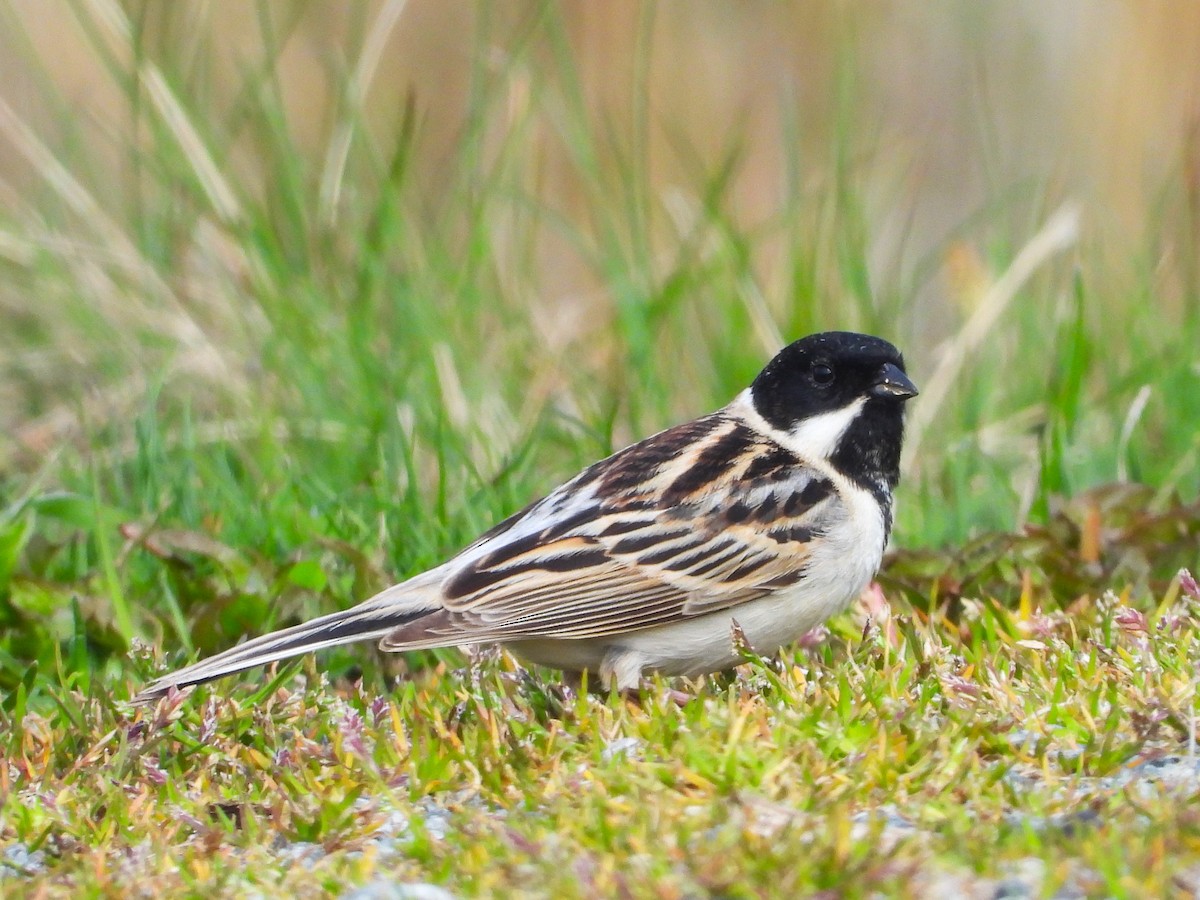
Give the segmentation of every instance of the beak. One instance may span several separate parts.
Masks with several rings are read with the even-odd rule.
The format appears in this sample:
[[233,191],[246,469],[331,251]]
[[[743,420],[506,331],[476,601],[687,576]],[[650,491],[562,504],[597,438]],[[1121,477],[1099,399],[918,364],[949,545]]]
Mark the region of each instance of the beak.
[[884,398],[906,399],[915,396],[919,393],[918,389],[900,368],[888,362],[880,371],[871,392],[874,396]]

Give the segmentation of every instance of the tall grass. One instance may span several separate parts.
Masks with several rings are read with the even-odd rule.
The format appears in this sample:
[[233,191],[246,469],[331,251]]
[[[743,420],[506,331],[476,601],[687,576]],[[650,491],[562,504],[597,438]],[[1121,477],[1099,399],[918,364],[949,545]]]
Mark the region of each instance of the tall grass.
[[[960,151],[985,185],[934,231],[916,221],[917,193],[938,188],[881,120],[868,80],[878,5],[686,4],[438,4],[436,24],[410,3],[177,4],[73,0],[48,45],[43,22],[0,0],[0,646],[0,893],[127,894],[131,883],[167,893],[342,893],[372,881],[438,883],[468,894],[687,896],[1007,894],[1155,895],[1196,889],[1197,587],[1178,568],[1197,565],[1200,386],[1195,153],[1147,181],[1145,228],[1074,189],[1072,177],[1009,178],[994,145],[1013,139],[979,102],[980,138]],[[913,404],[894,544],[878,593],[795,649],[708,680],[680,707],[655,683],[638,703],[572,693],[500,656],[373,655],[369,647],[338,650],[235,690],[224,682],[136,711],[123,701],[163,665],[356,600],[440,561],[486,527],[618,445],[726,402],[784,341],[824,328],[864,328],[900,343],[923,394]],[[455,85],[395,87],[397,46]],[[91,61],[90,104],[59,93],[74,45]],[[1023,5],[966,6],[936,24],[969,31]],[[776,44],[746,37],[739,15],[759,34],[787,25],[798,37]],[[727,90],[739,116],[713,116],[704,94]],[[8,67],[20,68],[28,93],[3,91]],[[736,90],[777,85],[771,106]],[[758,80],[732,78],[729,59],[756,71]],[[828,74],[828,98],[799,76]],[[813,53],[798,66],[779,47]]]
[[[986,207],[963,210],[960,228],[915,259],[903,250],[882,270],[872,257],[871,153],[887,152],[861,129],[860,91],[850,64],[836,91],[840,123],[817,158],[786,111],[772,152],[785,161],[768,216],[748,217],[740,198],[755,150],[734,130],[716,155],[689,144],[666,111],[645,101],[656,33],[652,7],[641,16],[622,114],[591,101],[572,33],[554,4],[534,4],[503,20],[481,5],[473,26],[466,101],[448,152],[431,159],[441,113],[414,94],[378,129],[367,100],[382,46],[403,21],[403,4],[385,3],[354,22],[345,57],[330,67],[334,99],[317,151],[300,144],[278,65],[300,16],[259,6],[260,51],[237,62],[235,91],[214,95],[213,30],[187,29],[187,13],[134,13],[110,0],[80,1],[71,9],[124,108],[120,120],[43,136],[9,104],[0,105],[0,134],[23,160],[30,178],[0,209],[0,302],[10,325],[0,333],[8,558],[0,582],[18,636],[6,638],[10,677],[72,633],[72,596],[92,641],[121,647],[140,634],[174,647],[225,645],[240,633],[356,600],[373,588],[436,563],[484,527],[613,447],[727,401],[783,341],[823,328],[866,328],[897,340],[928,395],[918,402],[895,541],[902,546],[936,546],[1046,518],[1060,496],[1123,476],[1192,497],[1200,486],[1193,221],[1164,185],[1162,210],[1146,238],[1113,242],[1093,226],[1103,210],[1082,208],[1079,231],[1047,224],[1063,197],[1049,185],[999,185]],[[56,122],[71,122],[75,112],[54,91],[50,61],[27,47],[24,60]],[[665,145],[678,178],[666,183],[654,171]]]

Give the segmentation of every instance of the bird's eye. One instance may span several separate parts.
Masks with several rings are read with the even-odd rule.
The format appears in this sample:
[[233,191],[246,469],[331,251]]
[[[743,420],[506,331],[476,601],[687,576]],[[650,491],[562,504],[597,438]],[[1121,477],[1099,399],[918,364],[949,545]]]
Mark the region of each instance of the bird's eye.
[[828,385],[832,383],[834,379],[834,372],[830,366],[822,364],[817,364],[812,367],[811,373],[814,383],[818,385]]

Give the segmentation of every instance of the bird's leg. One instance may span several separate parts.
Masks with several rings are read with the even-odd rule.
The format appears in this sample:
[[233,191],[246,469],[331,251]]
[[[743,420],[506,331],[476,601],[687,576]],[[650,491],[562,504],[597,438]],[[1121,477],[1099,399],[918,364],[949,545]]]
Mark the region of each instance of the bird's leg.
[[615,645],[607,649],[600,666],[599,677],[600,684],[616,689],[619,693],[636,692],[642,680],[642,673],[645,662],[643,655],[639,652],[619,645]]

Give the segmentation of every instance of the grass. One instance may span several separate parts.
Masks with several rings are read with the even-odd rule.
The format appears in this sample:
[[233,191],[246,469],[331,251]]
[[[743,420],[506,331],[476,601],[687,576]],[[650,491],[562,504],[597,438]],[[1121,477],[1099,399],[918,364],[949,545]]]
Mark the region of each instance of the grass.
[[1200,590],[1187,597],[1175,586],[1149,616],[1110,595],[1053,615],[974,601],[965,604],[957,621],[912,613],[869,625],[847,622],[819,646],[698,685],[698,698],[682,707],[663,699],[666,685],[648,687],[640,706],[615,697],[565,696],[493,653],[462,669],[439,665],[390,689],[331,682],[312,667],[231,696],[210,689],[136,716],[103,685],[89,691],[55,691],[56,707],[9,719],[6,827],[25,850],[16,860],[11,850],[4,885],[101,894],[138,882],[158,893],[329,891],[378,878],[446,883],[466,895],[528,891],[548,895],[745,895],[829,890],[923,896],[936,885],[964,892],[1015,879],[1036,895],[1069,888],[1103,895],[1162,895],[1187,886],[1200,828],[1191,803],[1197,769],[1193,740]]
[[[137,128],[101,130],[126,176],[113,178],[90,130],[54,95],[47,62],[25,52],[60,134],[42,136],[6,105],[0,131],[28,168],[24,193],[0,210],[0,367],[6,401],[0,449],[0,893],[33,896],[144,893],[326,895],[378,880],[439,883],[462,895],[928,895],[935,890],[1154,896],[1193,890],[1200,880],[1195,751],[1197,593],[1177,572],[1200,565],[1196,283],[1194,226],[1174,172],[1146,234],[1113,242],[1089,221],[1055,232],[1055,191],[1003,189],[928,257],[900,258],[882,285],[868,263],[870,231],[853,72],[838,87],[845,112],[813,180],[787,171],[778,208],[749,222],[735,202],[748,151],[737,134],[715,152],[671,132],[672,189],[651,177],[657,120],[643,104],[624,128],[589,104],[568,28],[549,4],[504,21],[479,14],[465,117],[450,154],[433,154],[435,111],[402,96],[392,132],[368,118],[364,87],[395,4],[354,23],[322,154],[301,148],[274,62],[300,20],[259,7],[263,55],[240,61],[238,90],[214,98],[205,32],[94,2],[74,11]],[[884,588],[888,602],[841,618],[813,645],[692,686],[698,698],[679,709],[653,684],[640,703],[560,693],[550,672],[523,673],[506,657],[432,653],[383,658],[368,647],[337,650],[272,677],[249,675],[153,710],[132,710],[127,697],[167,663],[353,601],[442,560],[484,528],[619,444],[725,402],[785,338],[829,327],[876,330],[903,345],[922,388]],[[943,271],[951,284],[949,307],[922,299]],[[642,96],[649,55],[630,74],[630,97]],[[793,125],[783,128],[784,157],[802,156]],[[650,12],[637,24],[644,53],[655,26]],[[547,170],[568,186],[547,192]]]

